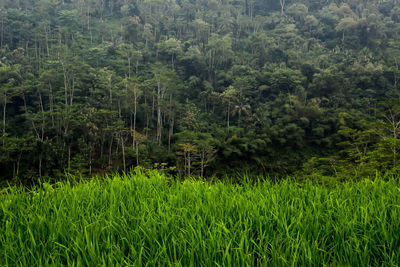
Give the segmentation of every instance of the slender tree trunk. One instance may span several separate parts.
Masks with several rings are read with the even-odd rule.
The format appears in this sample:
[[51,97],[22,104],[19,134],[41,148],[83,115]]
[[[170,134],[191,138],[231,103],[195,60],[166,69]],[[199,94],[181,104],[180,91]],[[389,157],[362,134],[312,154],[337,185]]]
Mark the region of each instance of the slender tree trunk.
[[[396,116],[394,115],[392,116],[393,132],[393,138],[396,139],[398,138],[397,129],[398,122],[397,124],[396,121]],[[393,167],[396,167],[397,161],[397,151],[396,147],[393,147]]]
[[112,161],[112,150],[113,140],[113,136],[111,136],[111,138],[109,148],[109,152],[108,163],[109,167],[111,167]]
[[122,135],[121,133],[120,138],[121,142],[122,154],[123,166],[125,174],[126,172],[126,164],[125,149],[124,140]]
[[[395,60],[395,68],[396,66],[394,73],[394,87],[397,92],[397,87],[398,81],[397,72],[399,69],[399,65],[396,57]],[[399,96],[399,101],[400,99],[400,94]]]
[[70,172],[71,162],[71,144],[68,144],[68,172]]
[[187,172],[187,165],[188,167],[187,158],[187,150],[186,152],[185,147],[183,152],[184,158],[184,172],[186,176]]
[[73,105],[74,96],[75,88],[75,78],[73,75],[72,82],[72,83],[70,95],[70,102],[69,100],[70,104],[70,107],[74,106]]
[[189,151],[188,156],[188,176],[192,175],[191,174],[191,154]]
[[133,142],[137,141],[136,140],[136,128],[137,112],[137,93],[135,89],[134,96],[134,110],[133,127]]
[[160,81],[158,81],[157,99],[157,140],[159,144],[161,144],[162,128],[161,103],[161,88]]
[[284,14],[284,12],[285,4],[286,0],[280,0],[281,10],[281,16],[285,15]]
[[40,153],[39,159],[39,163],[38,172],[40,178],[42,175],[42,153]]
[[118,115],[119,113],[119,118],[122,118],[121,101],[122,100],[118,99],[118,113],[119,111]]
[[170,151],[171,147],[171,137],[173,133],[173,126],[174,120],[172,112],[172,93],[170,94],[169,105],[169,112],[168,117],[169,123],[168,140],[168,151]]
[[146,112],[146,123],[145,136],[147,137],[148,136],[149,124],[149,120],[150,120],[148,112]]
[[228,103],[227,119],[227,128],[229,132],[230,122],[230,103]]
[[66,70],[64,64],[61,65],[63,65],[64,79],[64,98],[65,103],[64,112],[65,112],[64,117],[65,115],[64,122],[64,136],[66,136],[68,132],[68,120],[69,122],[68,115],[68,79]]
[[152,94],[152,110],[151,114],[152,113],[151,117],[152,119],[154,118],[155,108],[155,96],[154,89],[153,87]]
[[108,80],[109,94],[110,106],[110,110],[112,110],[112,87],[111,80],[111,76],[109,76]]
[[[41,133],[40,140],[41,141],[41,145],[43,145],[44,139],[45,121],[44,110],[42,98],[40,91],[39,92],[39,104],[41,109],[42,117]],[[40,153],[39,162],[39,177],[41,177],[42,173],[42,166],[43,156],[43,152]]]
[[103,158],[104,150],[105,136],[103,132],[102,135],[102,136],[100,148],[100,159],[101,159]]
[[[4,96],[3,111],[3,137],[5,137],[6,131],[6,114],[7,100],[7,96],[6,92],[4,92]],[[4,147],[5,140],[4,138],[3,141],[3,145]]]
[[89,7],[88,8],[88,16],[87,14],[88,18],[88,28],[90,36],[90,41],[92,45],[93,42],[93,36],[91,27],[90,23],[91,15]]
[[47,25],[45,29],[45,33],[46,49],[48,59],[50,59],[50,52],[49,47],[48,36],[48,32]]
[[157,140],[159,144],[161,144],[162,130],[162,123],[161,108],[159,105],[157,108]]
[[139,148],[138,150],[139,146],[139,142],[136,141],[136,165],[139,166]]
[[148,135],[149,119],[149,110],[147,104],[147,95],[145,90],[144,99],[144,103],[146,118],[145,136],[147,137]]
[[45,121],[44,108],[43,104],[42,97],[41,93],[39,91],[39,98],[40,102],[39,102],[41,110],[42,119],[41,132],[41,136],[40,138],[42,142],[44,141],[44,137],[45,125],[46,124]]
[[128,77],[131,78],[131,60],[129,56],[128,57]]
[[135,138],[133,130],[133,115],[131,111],[130,116],[130,134],[132,138],[132,150],[134,150],[135,146]]
[[1,49],[3,48],[4,36],[4,14],[2,14],[1,25],[0,41],[0,45]]
[[202,180],[204,176],[204,157],[205,159],[204,151],[202,151],[201,154],[201,176]]
[[170,126],[168,140],[168,150],[170,153],[171,149],[171,138],[173,134],[174,126],[174,118],[173,116],[170,122]]
[[53,99],[53,91],[51,83],[49,82],[50,95],[49,96],[50,112],[52,124],[53,128],[54,126],[54,109],[53,104],[54,106]]
[[64,74],[63,72],[64,80],[64,95],[65,109],[65,113],[67,113],[68,99],[68,82],[66,70],[63,64],[63,70]]
[[91,176],[92,172],[92,149],[90,146],[89,155],[89,173]]
[[22,152],[20,152],[18,158],[16,166],[16,176],[20,175],[19,174],[19,169],[20,163]]

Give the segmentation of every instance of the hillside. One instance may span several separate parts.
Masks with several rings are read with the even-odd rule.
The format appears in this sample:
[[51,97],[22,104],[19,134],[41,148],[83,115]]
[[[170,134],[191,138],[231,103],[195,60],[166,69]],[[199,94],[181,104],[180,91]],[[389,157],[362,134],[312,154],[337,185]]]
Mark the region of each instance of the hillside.
[[295,173],[300,176],[315,174],[349,178],[375,176],[376,172],[393,173],[399,171],[400,99],[400,3],[396,1],[235,0],[39,0],[1,0],[0,5],[0,104],[1,108],[0,147],[0,176],[4,181],[16,176],[27,182],[34,181],[41,176],[60,177],[65,171],[87,175],[127,169],[140,165],[150,167],[163,163],[176,174],[209,176],[248,170],[256,174],[284,176]]

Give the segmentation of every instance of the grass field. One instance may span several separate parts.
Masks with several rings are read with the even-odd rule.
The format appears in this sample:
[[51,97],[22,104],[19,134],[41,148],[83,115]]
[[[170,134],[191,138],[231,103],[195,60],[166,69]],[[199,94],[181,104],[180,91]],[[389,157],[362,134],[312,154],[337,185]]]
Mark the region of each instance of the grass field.
[[269,182],[237,185],[226,183],[180,182],[170,181],[160,174],[154,172],[147,176],[141,173],[84,182],[71,186],[70,182],[51,186],[47,184],[30,192],[15,188],[4,189],[0,195],[0,266],[22,265],[27,266],[51,265],[90,266],[146,265],[177,266],[318,266],[326,265],[341,266],[397,266],[400,262],[400,183],[396,180],[385,181],[379,180],[354,183],[343,183],[329,188],[311,183],[297,184],[291,180],[274,184]]

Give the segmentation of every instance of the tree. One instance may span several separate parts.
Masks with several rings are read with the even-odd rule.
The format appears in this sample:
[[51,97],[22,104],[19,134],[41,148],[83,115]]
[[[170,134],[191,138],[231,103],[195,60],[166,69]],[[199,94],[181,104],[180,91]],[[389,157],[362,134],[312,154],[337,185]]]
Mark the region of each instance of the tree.
[[140,133],[135,131],[133,134],[135,137],[135,143],[136,159],[136,165],[139,166],[139,145],[145,141],[146,141],[146,136]]
[[286,0],[279,0],[281,8],[281,16],[283,16],[284,15],[284,11],[286,3]]
[[396,167],[398,164],[398,153],[400,150],[400,101],[396,99],[391,99],[380,103],[383,109],[378,115],[380,119],[375,125],[376,133],[380,136],[381,140],[378,144],[378,151],[388,149],[392,152],[392,157],[393,167]]
[[169,39],[162,43],[161,46],[161,51],[170,55],[171,59],[171,67],[173,71],[175,68],[175,64],[174,64],[176,57],[182,54],[181,42],[180,41],[175,39],[176,38],[169,38]]
[[132,146],[134,146],[136,139],[136,132],[137,116],[137,112],[138,102],[143,93],[139,86],[139,81],[138,77],[133,79],[125,80],[125,83],[128,91],[130,95],[133,99],[133,125],[131,122],[132,139]]
[[180,144],[181,148],[181,150],[177,152],[177,155],[179,155],[183,156],[184,160],[184,169],[185,173],[189,178],[192,174],[192,173],[194,166],[193,166],[196,161],[198,151],[197,147],[193,144],[189,143],[183,143],[185,144]]
[[216,146],[217,140],[212,137],[211,134],[207,133],[202,133],[196,138],[198,138],[195,142],[197,146],[197,151],[199,156],[200,164],[200,172],[201,178],[204,178],[204,174],[206,167],[208,167],[211,162],[215,160],[216,155],[217,151]]
[[236,103],[238,97],[239,91],[232,86],[229,86],[222,94],[221,92],[221,96],[222,102],[227,104],[227,130],[229,131],[230,124],[230,120],[231,106],[235,103]]
[[[2,66],[1,68],[0,66],[0,100],[3,108],[2,109],[2,135],[5,136],[6,134],[6,126],[7,122],[6,118],[7,104],[10,103],[10,99],[14,96],[18,94],[18,90],[19,82],[20,77],[17,72],[6,66]],[[3,139],[3,144],[4,146],[5,139]]]
[[208,42],[207,46],[208,50],[207,54],[208,60],[209,70],[211,78],[215,85],[215,70],[218,68],[225,68],[229,65],[232,60],[233,55],[232,46],[232,40],[230,34],[226,35],[221,38],[218,34],[212,34]]
[[346,17],[342,19],[341,19],[339,23],[336,27],[336,31],[341,32],[342,32],[342,43],[344,43],[345,39],[345,35],[346,31],[348,33],[355,29],[358,26],[357,21],[350,17]]
[[[167,92],[169,92],[171,97],[172,97],[172,90],[176,84],[177,80],[176,73],[168,69],[164,66],[158,63],[153,66],[152,70],[154,76],[152,81],[156,87],[157,107],[157,133],[156,137],[159,144],[161,144],[162,137],[163,121],[162,119],[164,102]],[[172,101],[172,98],[169,100]]]

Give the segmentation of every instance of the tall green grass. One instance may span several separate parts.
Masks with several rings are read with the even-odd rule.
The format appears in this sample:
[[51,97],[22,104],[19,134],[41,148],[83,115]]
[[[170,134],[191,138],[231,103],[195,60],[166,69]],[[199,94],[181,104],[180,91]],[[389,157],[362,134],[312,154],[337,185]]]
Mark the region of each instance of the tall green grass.
[[329,188],[309,183],[299,185],[288,180],[275,184],[265,182],[253,184],[247,183],[240,185],[219,183],[211,184],[200,182],[177,182],[168,180],[161,174],[154,172],[149,177],[141,173],[84,182],[72,186],[69,182],[52,186],[47,184],[30,192],[15,188],[3,190],[0,195],[0,266],[22,265],[27,266],[52,265],[89,266],[149,265],[208,266],[314,266],[318,265],[351,266],[397,266],[400,261],[400,186],[397,180],[385,181],[380,180],[355,183],[345,183]]

